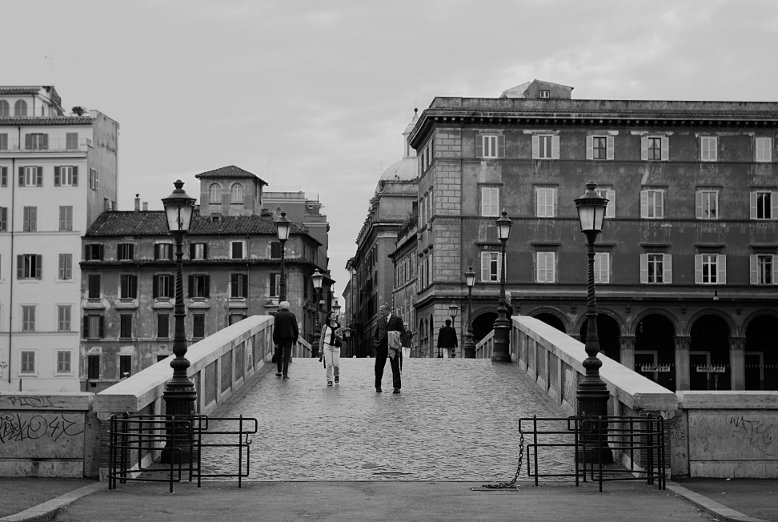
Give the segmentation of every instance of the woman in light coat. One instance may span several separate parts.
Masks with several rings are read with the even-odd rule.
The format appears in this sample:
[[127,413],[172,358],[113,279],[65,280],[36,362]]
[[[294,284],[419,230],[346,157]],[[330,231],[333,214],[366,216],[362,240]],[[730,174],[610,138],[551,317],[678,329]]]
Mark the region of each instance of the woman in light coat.
[[329,312],[321,331],[321,336],[319,341],[320,349],[326,370],[326,374],[327,386],[331,386],[335,383],[339,383],[339,363],[342,340],[342,334],[341,327],[334,312]]

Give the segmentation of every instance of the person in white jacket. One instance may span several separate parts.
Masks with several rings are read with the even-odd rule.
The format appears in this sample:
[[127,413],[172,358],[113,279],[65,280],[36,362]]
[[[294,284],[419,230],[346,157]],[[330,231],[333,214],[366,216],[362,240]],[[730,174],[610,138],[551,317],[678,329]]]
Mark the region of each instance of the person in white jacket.
[[342,335],[341,326],[338,321],[335,312],[329,312],[321,331],[321,336],[319,341],[321,357],[320,360],[323,358],[326,374],[327,386],[333,386],[333,383],[339,383],[339,363],[342,340]]

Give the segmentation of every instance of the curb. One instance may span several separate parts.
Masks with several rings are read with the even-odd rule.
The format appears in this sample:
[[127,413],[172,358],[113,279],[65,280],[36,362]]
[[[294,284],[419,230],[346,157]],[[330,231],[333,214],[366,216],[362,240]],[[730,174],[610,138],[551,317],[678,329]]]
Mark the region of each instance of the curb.
[[107,489],[107,482],[100,482],[96,484],[87,485],[35,506],[27,509],[18,513],[0,518],[0,522],[46,522],[54,519],[59,511],[66,507],[77,500],[89,494],[99,491]]
[[720,518],[722,521],[731,522],[769,522],[763,519],[752,517],[730,508],[722,504],[703,495],[694,492],[674,482],[668,481],[665,488],[682,497],[710,514]]

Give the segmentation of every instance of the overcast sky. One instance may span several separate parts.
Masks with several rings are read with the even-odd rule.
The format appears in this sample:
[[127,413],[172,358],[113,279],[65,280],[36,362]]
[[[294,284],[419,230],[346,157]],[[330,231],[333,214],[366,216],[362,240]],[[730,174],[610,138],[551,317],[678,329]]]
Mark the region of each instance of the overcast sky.
[[38,0],[2,3],[0,85],[55,84],[66,109],[79,105],[100,111],[119,122],[119,209],[131,210],[136,192],[155,210],[172,190],[172,182],[180,177],[190,195],[200,195],[194,174],[233,164],[254,173],[269,183],[268,190],[300,190],[319,195],[330,223],[330,266],[339,295],[347,282],[345,263],[356,251],[355,241],[382,171],[402,156],[402,134],[416,106],[423,111],[435,96],[497,97],[505,89],[536,78],[572,86],[577,99],[778,100],[778,75],[775,54],[778,43],[778,1],[638,1],[340,0],[221,0],[90,1]]

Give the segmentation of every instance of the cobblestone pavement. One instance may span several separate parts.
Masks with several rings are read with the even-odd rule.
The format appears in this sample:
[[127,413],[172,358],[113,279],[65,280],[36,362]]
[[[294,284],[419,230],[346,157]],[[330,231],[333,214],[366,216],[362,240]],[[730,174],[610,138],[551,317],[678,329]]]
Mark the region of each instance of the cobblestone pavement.
[[[327,388],[323,366],[315,359],[296,359],[290,368],[290,379],[283,380],[268,372],[237,401],[227,407],[219,416],[229,417],[242,415],[259,419],[259,432],[252,437],[250,479],[276,481],[315,480],[340,481],[382,480],[509,481],[514,477],[519,452],[518,419],[526,416],[565,417],[564,412],[539,390],[534,383],[513,364],[493,363],[487,360],[441,359],[405,359],[402,393],[392,395],[391,372],[388,362],[384,374],[383,393],[376,393],[373,385],[374,359],[346,359],[341,361],[341,383]],[[235,473],[238,465],[236,449],[209,448],[203,455],[204,472]],[[568,449],[553,449],[539,458],[547,473],[572,471],[573,457]]]

